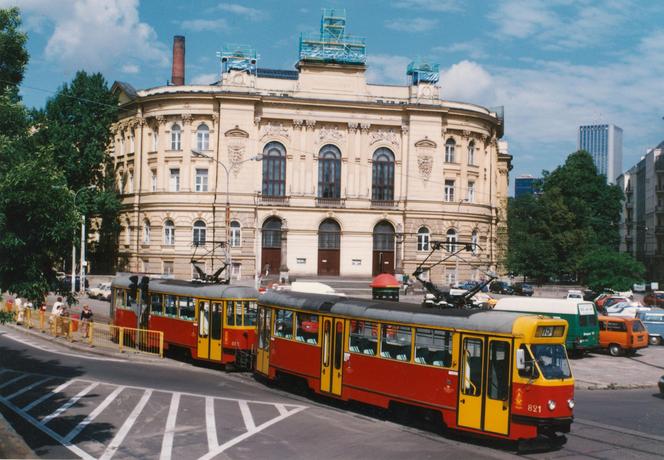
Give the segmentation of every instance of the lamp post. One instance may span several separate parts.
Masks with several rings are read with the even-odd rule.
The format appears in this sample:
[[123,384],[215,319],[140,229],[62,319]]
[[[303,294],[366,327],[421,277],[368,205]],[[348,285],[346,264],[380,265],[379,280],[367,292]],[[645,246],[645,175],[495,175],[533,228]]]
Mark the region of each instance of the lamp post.
[[[230,174],[229,170],[225,164],[212,156],[197,150],[191,149],[192,156],[209,159],[214,161],[223,168],[226,175],[226,186],[225,219],[226,249],[226,257],[228,265],[231,266],[230,237]],[[250,161],[262,161],[263,157],[261,153],[236,163],[233,165],[238,165]],[[215,196],[217,192],[215,184]],[[213,226],[214,228],[214,221]],[[214,245],[213,250],[214,252]]]
[[[85,214],[82,214],[81,233],[81,247],[80,270],[80,290],[84,291],[85,267]],[[76,242],[75,239],[72,245],[72,260],[71,283],[71,290],[72,296],[75,292],[76,260],[76,250],[75,246]],[[76,200],[78,195],[81,191],[96,188],[95,184],[83,187],[74,193],[74,207],[76,207]]]

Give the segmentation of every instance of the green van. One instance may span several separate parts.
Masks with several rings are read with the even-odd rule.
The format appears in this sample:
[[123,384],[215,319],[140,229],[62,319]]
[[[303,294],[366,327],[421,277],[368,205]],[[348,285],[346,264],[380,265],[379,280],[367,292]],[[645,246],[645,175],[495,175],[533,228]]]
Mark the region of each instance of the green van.
[[586,351],[596,348],[599,343],[599,326],[597,312],[593,303],[579,299],[522,298],[508,297],[499,300],[495,305],[494,310],[519,312],[550,316],[556,318],[565,319],[568,323],[568,334],[566,340],[566,347],[571,355],[582,355]]

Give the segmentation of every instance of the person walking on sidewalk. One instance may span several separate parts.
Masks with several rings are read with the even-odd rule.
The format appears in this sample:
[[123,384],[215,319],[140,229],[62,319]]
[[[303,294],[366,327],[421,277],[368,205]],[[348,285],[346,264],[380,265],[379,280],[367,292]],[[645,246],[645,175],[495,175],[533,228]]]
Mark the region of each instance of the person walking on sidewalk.
[[82,331],[84,338],[89,338],[89,333],[90,324],[92,321],[93,313],[88,305],[84,305],[83,309],[81,313],[81,317]]

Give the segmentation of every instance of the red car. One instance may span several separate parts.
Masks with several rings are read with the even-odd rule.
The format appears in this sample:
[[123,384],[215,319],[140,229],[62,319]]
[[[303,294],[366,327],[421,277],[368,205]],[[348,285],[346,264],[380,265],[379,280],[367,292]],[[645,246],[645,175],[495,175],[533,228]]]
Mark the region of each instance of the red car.
[[652,291],[645,295],[642,302],[646,305],[661,307],[664,306],[664,291]]

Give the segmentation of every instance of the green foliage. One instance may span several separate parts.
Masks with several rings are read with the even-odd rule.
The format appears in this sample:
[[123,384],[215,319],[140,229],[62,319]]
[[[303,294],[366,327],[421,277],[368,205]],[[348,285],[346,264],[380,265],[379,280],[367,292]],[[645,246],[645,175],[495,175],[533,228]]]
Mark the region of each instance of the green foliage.
[[22,81],[25,68],[28,62],[29,56],[25,46],[27,39],[27,35],[19,30],[21,25],[21,20],[18,8],[12,8],[8,9],[0,9],[0,94],[9,94],[16,102],[18,99],[18,94],[16,90],[17,85]]
[[646,270],[643,264],[635,260],[631,255],[624,253],[620,253],[604,247],[588,252],[579,263],[579,269],[589,288],[598,291],[606,287],[612,288],[621,291],[631,289],[633,284],[642,280]]
[[3,324],[15,322],[15,316],[13,312],[0,311],[0,324]]

